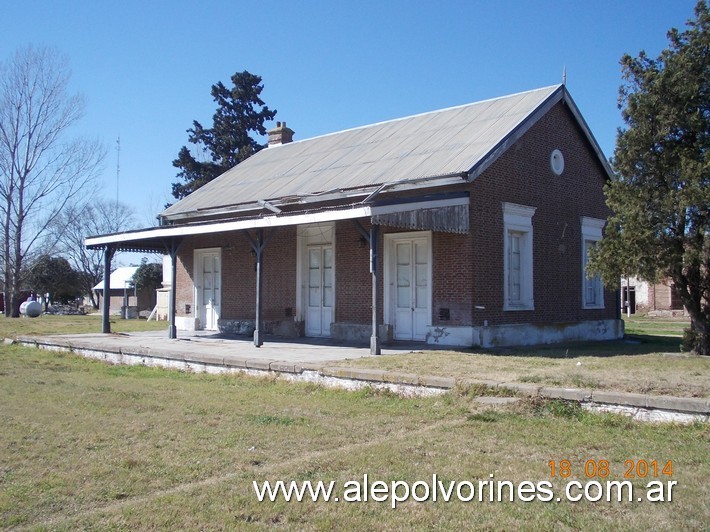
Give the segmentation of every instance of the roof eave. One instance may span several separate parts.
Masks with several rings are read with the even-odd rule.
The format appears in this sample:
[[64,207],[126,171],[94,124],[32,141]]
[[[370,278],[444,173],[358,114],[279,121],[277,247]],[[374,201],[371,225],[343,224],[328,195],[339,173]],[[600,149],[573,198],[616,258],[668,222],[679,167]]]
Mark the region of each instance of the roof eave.
[[580,128],[588,141],[609,179],[613,178],[613,171],[609,163],[570,94],[565,85],[561,85],[553,92],[532,112],[527,115],[483,157],[469,170],[469,180],[473,180],[479,176],[487,169],[504,153],[524,135],[541,118],[557,104],[562,101],[567,105]]
[[602,150],[583,116],[575,103],[565,85],[562,86],[564,100],[576,120],[591,146],[604,170],[607,174],[608,178],[612,179],[614,175],[614,171],[612,167]]
[[468,178],[469,173],[464,171],[450,174],[423,177],[404,180],[388,184],[379,183],[351,189],[343,189],[294,197],[264,199],[259,202],[230,206],[223,206],[213,209],[203,209],[168,215],[161,215],[162,224],[167,225],[174,223],[187,223],[191,220],[226,217],[264,210],[263,202],[275,207],[281,207],[291,205],[306,205],[354,198],[362,196],[367,198],[375,191],[383,187],[389,192],[415,190],[437,186],[445,186],[459,184]]
[[170,243],[185,237],[266,228],[270,228],[346,220],[368,217],[374,214],[384,214],[423,208],[435,208],[454,205],[468,204],[468,194],[459,193],[445,196],[412,198],[397,202],[385,202],[354,203],[323,212],[303,211],[247,218],[187,224],[169,225],[111,234],[87,237],[84,245],[89,249],[102,249],[111,248],[124,251],[139,248],[156,248],[157,252],[162,247],[165,253]]

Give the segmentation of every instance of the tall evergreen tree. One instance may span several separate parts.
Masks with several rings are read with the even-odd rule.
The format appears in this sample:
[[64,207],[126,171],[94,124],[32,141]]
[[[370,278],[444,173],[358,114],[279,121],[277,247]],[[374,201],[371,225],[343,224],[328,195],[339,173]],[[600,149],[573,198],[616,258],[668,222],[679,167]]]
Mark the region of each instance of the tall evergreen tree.
[[688,21],[686,32],[671,29],[668,33],[669,46],[654,60],[641,51],[638,57],[624,56],[621,60],[624,83],[620,89],[619,103],[626,128],[619,130],[613,163],[618,174],[606,187],[607,203],[613,212],[589,270],[602,275],[607,284],[616,285],[620,275],[636,275],[648,281],[671,278],[673,287],[691,318],[691,328],[686,334],[686,343],[697,353],[710,356],[710,35],[707,30],[710,20],[707,3],[700,0],[695,9],[696,19]]
[[181,199],[265,147],[252,137],[252,134],[265,135],[264,121],[273,120],[277,112],[270,110],[260,98],[263,88],[261,77],[245,71],[231,76],[232,88],[227,88],[221,81],[212,86],[211,94],[218,106],[213,118],[213,128],[205,128],[197,121],[193,121],[193,128],[186,130],[189,134],[188,141],[197,147],[196,151],[206,153],[208,160],[198,161],[187,146],[182,147],[173,165],[180,170],[176,176],[181,180],[172,184],[172,194],[177,199]]

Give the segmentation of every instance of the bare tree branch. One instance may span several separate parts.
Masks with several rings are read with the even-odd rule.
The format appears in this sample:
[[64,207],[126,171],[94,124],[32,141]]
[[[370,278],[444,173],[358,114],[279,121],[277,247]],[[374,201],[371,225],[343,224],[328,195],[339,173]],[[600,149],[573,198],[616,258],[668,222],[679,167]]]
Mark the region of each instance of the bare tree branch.
[[20,49],[8,60],[0,66],[0,214],[0,222],[5,244],[0,251],[2,261],[6,315],[15,314],[15,304],[22,284],[23,266],[27,259],[38,252],[37,247],[45,238],[54,221],[65,208],[75,202],[80,193],[87,193],[99,172],[106,152],[98,142],[67,138],[71,127],[84,115],[84,102],[81,96],[67,93],[70,76],[67,60],[52,49],[28,47]]
[[89,236],[121,232],[135,227],[135,217],[131,208],[123,204],[101,200],[96,202],[80,205],[72,204],[66,206],[52,222],[48,236],[55,242],[54,252],[60,254],[68,260],[74,270],[83,273],[82,279],[83,283],[82,287],[86,293],[90,295],[93,306],[98,307],[91,288],[103,279],[104,250],[89,250],[84,246],[85,239]]

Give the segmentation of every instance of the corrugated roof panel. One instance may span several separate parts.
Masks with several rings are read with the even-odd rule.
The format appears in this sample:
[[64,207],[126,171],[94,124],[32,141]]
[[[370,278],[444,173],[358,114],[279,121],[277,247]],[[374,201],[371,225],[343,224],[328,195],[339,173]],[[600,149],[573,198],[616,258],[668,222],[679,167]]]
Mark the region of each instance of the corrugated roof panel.
[[406,175],[408,179],[415,179],[423,177],[428,177],[445,173],[449,173],[445,168],[441,172],[438,164],[434,159],[437,154],[414,154],[399,160],[395,168],[399,175]]
[[518,94],[384,122],[264,149],[163,212],[167,216],[221,206],[235,205],[288,196],[304,195],[337,189],[349,189],[370,185],[465,172],[477,165],[499,142],[513,131],[561,86],[554,86]]
[[342,184],[344,180],[342,177],[348,175],[350,171],[348,167],[339,167],[337,168],[330,168],[321,172],[314,173],[313,180],[318,182],[320,184],[318,192],[347,188]]
[[[467,162],[472,159],[477,160],[500,142],[511,129],[511,122],[498,118],[492,118],[483,122],[472,123],[465,126],[459,133],[458,139],[466,139],[466,149],[454,151],[448,150],[447,156],[441,158],[441,164],[447,166],[451,165],[466,166]],[[471,166],[465,169],[470,170]],[[481,147],[486,148],[481,151]]]

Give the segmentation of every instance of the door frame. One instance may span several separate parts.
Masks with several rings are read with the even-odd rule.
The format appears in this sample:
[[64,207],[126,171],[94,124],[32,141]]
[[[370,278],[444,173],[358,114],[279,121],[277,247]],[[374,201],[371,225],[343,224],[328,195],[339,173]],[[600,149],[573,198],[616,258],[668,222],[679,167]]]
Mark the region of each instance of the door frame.
[[384,249],[383,266],[383,318],[384,324],[390,326],[394,336],[395,332],[395,306],[396,290],[394,286],[396,261],[395,244],[399,241],[425,238],[427,242],[428,260],[427,282],[428,292],[428,325],[431,325],[433,304],[432,298],[433,294],[433,263],[432,240],[432,231],[411,231],[413,232],[391,233],[384,234],[383,245]]
[[[337,268],[336,229],[335,222],[326,222],[324,223],[306,224],[297,226],[296,281],[296,321],[302,322],[304,334],[306,329],[306,319],[308,298],[307,279],[308,272],[307,263],[309,245],[332,245],[333,261],[332,270],[333,280],[333,301],[332,314],[333,324],[336,320],[337,294]],[[331,337],[329,331],[325,337]]]
[[[204,304],[202,300],[201,288],[203,280],[203,256],[210,254],[217,254],[220,266],[219,273],[220,299],[216,318],[217,322],[221,317],[221,312],[223,300],[223,290],[222,273],[223,269],[222,256],[222,248],[216,248],[199,248],[194,250],[193,259],[194,276],[193,293],[195,329],[201,330],[205,330],[205,323],[202,323],[201,317]],[[218,329],[209,329],[213,331]]]

